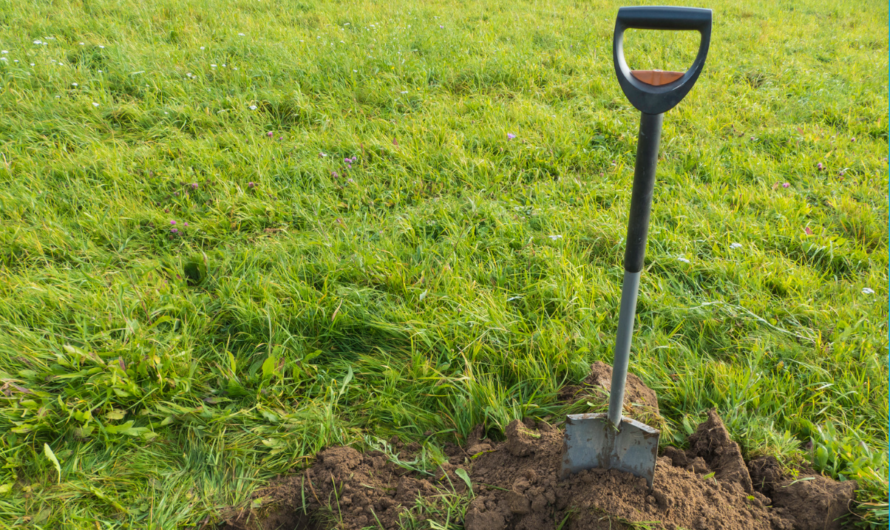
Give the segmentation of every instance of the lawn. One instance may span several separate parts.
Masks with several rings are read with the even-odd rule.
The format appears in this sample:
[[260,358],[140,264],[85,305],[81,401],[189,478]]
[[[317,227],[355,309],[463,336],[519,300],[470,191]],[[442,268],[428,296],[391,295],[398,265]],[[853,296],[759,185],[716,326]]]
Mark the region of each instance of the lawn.
[[[618,4],[562,0],[473,2],[214,0],[144,2],[101,0],[43,2],[3,0],[0,14],[0,528],[185,528],[216,520],[225,506],[242,503],[269,479],[309,462],[315,452],[334,443],[368,447],[394,436],[424,443],[433,462],[443,443],[460,441],[480,422],[495,436],[514,418],[551,419],[582,410],[559,403],[558,389],[581,380],[594,360],[611,362],[639,116],[620,91],[612,65],[612,33]],[[661,443],[682,443],[709,407],[716,407],[746,455],[774,454],[790,465],[805,460],[833,477],[860,481],[855,523],[886,528],[888,484],[888,5],[884,2],[713,0],[715,21],[709,59],[695,89],[665,120],[631,369],[657,392],[665,422]],[[631,67],[685,70],[697,49],[697,36],[634,32],[627,37]]]

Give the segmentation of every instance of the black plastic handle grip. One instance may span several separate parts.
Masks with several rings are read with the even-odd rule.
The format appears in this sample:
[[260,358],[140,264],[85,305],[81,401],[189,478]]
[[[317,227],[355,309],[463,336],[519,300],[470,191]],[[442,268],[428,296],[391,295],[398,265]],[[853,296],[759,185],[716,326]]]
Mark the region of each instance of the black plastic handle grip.
[[[664,6],[621,7],[617,15],[613,44],[613,60],[619,83],[629,101],[640,111],[647,114],[660,114],[676,106],[692,88],[701,72],[709,49],[712,21],[712,13],[710,9]],[[658,86],[651,85],[634,78],[624,58],[623,43],[624,32],[630,28],[643,29],[680,30],[693,30],[701,32],[701,40],[697,57],[688,71],[681,77],[672,82]]]
[[664,6],[640,6],[638,7],[624,7],[619,9],[617,22],[627,28],[665,30],[701,30],[711,25],[712,14],[710,9]]

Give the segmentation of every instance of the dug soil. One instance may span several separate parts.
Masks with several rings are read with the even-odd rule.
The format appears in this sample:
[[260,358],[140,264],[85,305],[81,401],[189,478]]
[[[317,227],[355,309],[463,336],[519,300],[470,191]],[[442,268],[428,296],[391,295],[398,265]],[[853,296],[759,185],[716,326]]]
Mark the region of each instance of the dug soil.
[[[409,528],[459,528],[461,524],[467,530],[594,530],[644,528],[700,530],[837,530],[854,497],[855,482],[836,482],[812,472],[787,477],[777,459],[764,457],[746,463],[715,410],[689,439],[688,450],[666,447],[657,461],[653,490],[649,490],[644,479],[613,470],[590,469],[560,481],[558,477],[564,446],[563,431],[545,422],[513,421],[506,429],[506,441],[483,440],[481,427],[476,429],[464,447],[446,446],[447,462],[430,475],[395,464],[412,461],[421,446],[392,440],[390,456],[380,451],[361,453],[350,447],[331,447],[319,453],[310,469],[278,480],[255,494],[251,507],[229,509],[220,530],[318,530],[332,528],[346,530],[399,528],[410,518],[417,522],[432,519],[441,526],[425,524]],[[471,499],[462,521],[453,519],[459,512],[434,508],[456,494]],[[647,416],[657,409],[653,392],[641,388],[637,400]],[[592,367],[590,387],[609,379],[611,370],[600,362]],[[585,389],[575,387],[571,395],[583,394]],[[472,492],[467,491],[466,477],[470,481]]]

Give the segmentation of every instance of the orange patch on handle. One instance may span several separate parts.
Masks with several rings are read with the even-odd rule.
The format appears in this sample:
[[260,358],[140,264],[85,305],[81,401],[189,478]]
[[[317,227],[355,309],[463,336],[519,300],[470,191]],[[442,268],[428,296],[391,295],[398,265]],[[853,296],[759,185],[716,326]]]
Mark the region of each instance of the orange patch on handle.
[[665,85],[675,81],[682,77],[685,73],[681,72],[654,70],[635,70],[630,72],[633,76],[633,77],[642,82],[650,85],[657,86]]

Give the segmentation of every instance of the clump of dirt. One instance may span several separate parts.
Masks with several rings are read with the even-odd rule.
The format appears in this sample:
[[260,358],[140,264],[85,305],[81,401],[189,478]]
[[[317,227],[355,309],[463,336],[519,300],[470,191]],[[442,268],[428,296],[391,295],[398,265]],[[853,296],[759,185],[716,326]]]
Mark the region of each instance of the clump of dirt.
[[[349,447],[333,447],[319,453],[313,466],[302,472],[279,480],[254,495],[253,509],[230,510],[224,530],[320,530],[324,529],[355,530],[370,526],[387,530],[398,528],[409,511],[416,522],[437,512],[412,509],[420,498],[429,501],[457,494],[471,500],[463,522],[465,530],[598,530],[648,527],[670,530],[839,530],[838,518],[847,512],[857,484],[853,482],[838,483],[814,474],[788,477],[779,462],[770,456],[745,463],[738,445],[731,440],[720,417],[713,409],[689,440],[689,450],[667,447],[658,459],[653,488],[648,490],[645,479],[613,470],[592,469],[558,480],[564,444],[564,432],[547,422],[514,421],[507,425],[505,442],[485,440],[482,425],[469,435],[465,449],[449,444],[444,448],[448,458],[432,476],[397,463],[411,460],[420,444],[404,445],[392,439],[393,455],[372,451],[363,454]],[[658,414],[653,392],[634,377],[639,390],[633,398]],[[599,362],[592,367],[591,386],[610,382],[611,369]],[[468,473],[473,489],[472,495],[456,471],[461,468]]]
[[772,498],[777,511],[790,521],[795,530],[840,530],[843,526],[840,518],[849,512],[849,507],[854,498],[857,485],[856,481],[837,482],[824,477],[812,475],[793,479],[786,479],[776,485],[772,494]]
[[782,466],[775,457],[769,456],[763,456],[747,462],[747,466],[752,483],[755,490],[767,496],[771,496],[775,487],[784,477],[784,472]]
[[816,474],[813,470],[806,467],[799,469],[795,476],[786,473],[777,459],[771,456],[765,456],[749,461],[747,465],[755,490],[771,498],[776,513],[788,520],[795,530],[840,530],[843,525],[840,518],[849,512],[849,506],[855,498],[856,481],[837,482]]
[[[575,402],[583,399],[604,406],[608,405],[609,393],[611,389],[612,367],[601,361],[597,361],[591,367],[590,373],[584,380],[581,386],[570,385],[563,387],[559,394],[560,402]],[[658,427],[659,419],[659,413],[657,397],[654,391],[645,385],[639,377],[629,372],[626,381],[624,404],[622,414],[651,426]]]
[[708,420],[699,425],[696,431],[689,438],[690,449],[686,454],[692,457],[701,457],[708,466],[715,474],[716,479],[723,482],[733,482],[739,484],[747,494],[753,493],[752,481],[738,445],[731,438],[722,421],[715,410],[708,410]]

